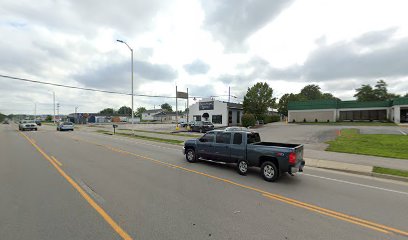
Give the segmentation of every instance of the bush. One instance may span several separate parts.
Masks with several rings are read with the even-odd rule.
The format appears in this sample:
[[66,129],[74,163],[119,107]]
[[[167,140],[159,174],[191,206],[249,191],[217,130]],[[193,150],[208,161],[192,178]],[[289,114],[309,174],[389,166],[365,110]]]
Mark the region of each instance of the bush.
[[279,116],[273,115],[275,116],[265,116],[264,121],[266,123],[279,122],[280,120],[280,116]]
[[242,125],[245,127],[254,126],[256,122],[255,116],[252,114],[245,113],[244,115],[243,113],[242,120]]
[[306,123],[306,119],[304,118],[303,122]]
[[318,121],[316,118],[315,120],[316,124]]
[[297,121],[294,119],[291,121],[294,123]]

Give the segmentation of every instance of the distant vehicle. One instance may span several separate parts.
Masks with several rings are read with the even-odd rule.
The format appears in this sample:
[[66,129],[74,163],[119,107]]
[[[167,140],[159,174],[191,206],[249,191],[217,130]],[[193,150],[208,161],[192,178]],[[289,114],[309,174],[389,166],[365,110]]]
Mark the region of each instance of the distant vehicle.
[[185,142],[183,151],[188,162],[195,162],[200,159],[236,164],[238,173],[245,176],[249,167],[260,167],[262,176],[264,180],[272,182],[279,178],[283,173],[287,172],[292,175],[298,171],[302,172],[305,164],[303,157],[303,145],[299,144],[292,144],[268,142],[262,142],[258,133],[246,131],[234,131],[232,132],[220,130],[216,130],[208,132],[199,139],[188,140]]
[[19,129],[21,131],[32,130],[37,131],[38,129],[36,124],[35,121],[31,120],[22,120],[21,122],[20,120]]
[[248,128],[244,127],[239,127],[235,126],[233,127],[228,127],[225,129],[223,130],[226,131],[250,131]]
[[60,123],[59,123],[57,127],[57,131],[74,131],[74,124],[71,122],[62,122]]
[[214,125],[211,122],[207,121],[195,121],[194,123],[190,125],[191,131],[196,132],[204,133],[206,132],[214,129]]
[[4,120],[3,123],[4,124],[9,124],[9,121],[8,120]]
[[43,125],[42,124],[40,120],[36,120],[35,123],[39,126]]

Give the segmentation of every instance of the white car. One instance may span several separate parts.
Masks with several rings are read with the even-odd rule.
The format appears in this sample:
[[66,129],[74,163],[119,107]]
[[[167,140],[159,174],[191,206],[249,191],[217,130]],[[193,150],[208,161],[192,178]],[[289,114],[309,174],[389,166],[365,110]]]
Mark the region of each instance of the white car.
[[20,131],[31,130],[37,131],[38,130],[37,125],[35,122],[36,121],[28,120],[24,120],[20,121],[19,125],[19,129]]
[[57,131],[74,131],[74,124],[71,122],[62,122],[60,123],[59,123],[57,127]]

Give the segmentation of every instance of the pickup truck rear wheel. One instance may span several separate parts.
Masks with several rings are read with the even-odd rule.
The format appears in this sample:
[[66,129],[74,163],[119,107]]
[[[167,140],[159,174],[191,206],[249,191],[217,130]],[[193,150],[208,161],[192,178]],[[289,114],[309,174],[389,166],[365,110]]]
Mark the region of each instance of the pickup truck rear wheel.
[[190,149],[192,148],[186,150],[186,160],[191,163],[197,162],[196,161],[196,155],[194,149]]
[[248,171],[248,163],[244,160],[239,160],[237,164],[237,170],[240,175],[246,175]]
[[262,176],[266,181],[273,182],[279,177],[279,171],[275,164],[273,162],[267,161],[263,163],[261,167],[261,172]]

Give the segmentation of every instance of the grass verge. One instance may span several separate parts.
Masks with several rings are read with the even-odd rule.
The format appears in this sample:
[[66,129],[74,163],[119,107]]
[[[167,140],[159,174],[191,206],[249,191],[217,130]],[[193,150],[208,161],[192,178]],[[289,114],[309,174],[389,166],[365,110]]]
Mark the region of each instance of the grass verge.
[[377,173],[391,175],[403,177],[408,177],[408,171],[393,169],[380,167],[374,166],[373,171],[375,173]]
[[335,140],[327,142],[330,146],[325,150],[328,151],[359,154],[386,157],[404,159],[408,159],[408,136],[400,135],[372,134],[359,134],[359,131],[356,129],[342,129],[339,135]]
[[[115,135],[125,136],[127,137],[140,139],[152,141],[159,142],[167,143],[176,145],[180,145],[184,143],[184,141],[172,139],[164,139],[155,137],[151,137],[138,135],[134,135],[126,133],[119,133],[117,131]],[[109,131],[103,130],[97,130],[96,132],[100,133],[105,134],[113,135],[113,133]]]
[[398,125],[392,122],[309,122],[305,123],[301,122],[296,122],[296,124],[307,125],[324,125],[343,126],[396,126]]

